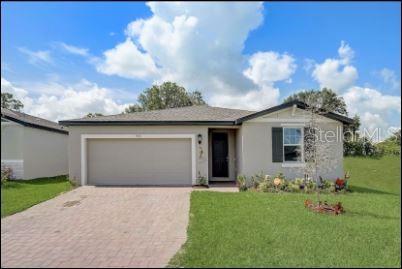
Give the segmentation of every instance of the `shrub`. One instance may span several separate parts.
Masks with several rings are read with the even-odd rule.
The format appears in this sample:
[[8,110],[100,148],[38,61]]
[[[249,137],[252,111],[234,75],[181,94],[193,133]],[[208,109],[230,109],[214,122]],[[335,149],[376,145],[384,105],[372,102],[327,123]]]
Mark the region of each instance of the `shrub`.
[[245,176],[241,175],[240,174],[237,178],[237,184],[239,191],[247,191],[248,187],[247,186],[247,180]]
[[289,182],[288,189],[289,192],[294,192],[296,193],[301,191],[300,187],[299,183],[298,185],[294,180],[293,182]]
[[355,141],[345,141],[344,144],[344,155],[347,156],[360,156],[375,157],[379,157],[384,154],[384,150],[383,150],[372,142],[371,140],[366,137],[363,137],[359,138]]
[[249,187],[256,189],[258,189],[259,185],[265,180],[265,176],[264,176],[263,172],[261,172],[258,174],[253,175],[255,176],[251,176],[250,184],[251,186]]
[[249,182],[246,177],[242,175],[237,178],[237,185],[240,191],[245,191],[250,190],[260,192],[269,192],[273,193],[280,192],[292,192],[296,193],[300,192],[311,193],[317,191],[319,186],[320,192],[325,193],[335,192],[335,182],[328,180],[322,180],[318,186],[316,182],[310,179],[296,178],[293,180],[286,179],[282,173],[278,173],[275,177],[271,178],[269,175],[264,176],[260,173],[253,176],[251,176]]
[[2,165],[1,172],[1,184],[3,184],[10,180],[12,178],[12,174],[13,174],[12,168],[4,166],[4,168]]
[[260,183],[257,189],[258,191],[263,192],[268,192],[272,189],[271,182],[268,180],[264,180],[264,181]]
[[207,180],[206,177],[202,176],[199,176],[197,179],[197,185],[204,186],[208,185],[207,184]]

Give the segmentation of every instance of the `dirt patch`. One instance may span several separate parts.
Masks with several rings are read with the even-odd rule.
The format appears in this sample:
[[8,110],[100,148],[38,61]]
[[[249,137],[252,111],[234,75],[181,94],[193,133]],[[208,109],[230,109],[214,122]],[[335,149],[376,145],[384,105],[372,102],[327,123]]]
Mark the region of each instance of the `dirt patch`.
[[63,204],[63,207],[71,207],[77,205],[81,204],[80,203],[80,201],[76,200],[74,201],[68,201]]

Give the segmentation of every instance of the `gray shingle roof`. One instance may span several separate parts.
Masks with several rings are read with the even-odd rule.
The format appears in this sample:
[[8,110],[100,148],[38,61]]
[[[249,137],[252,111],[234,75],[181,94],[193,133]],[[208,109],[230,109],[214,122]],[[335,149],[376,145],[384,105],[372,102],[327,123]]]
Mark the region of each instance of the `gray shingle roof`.
[[25,126],[36,128],[63,133],[68,134],[68,130],[66,127],[62,126],[55,122],[50,121],[45,119],[36,117],[20,112],[4,108],[1,108],[1,118],[2,118],[15,122],[19,123]]
[[229,122],[233,123],[236,119],[255,113],[254,111],[241,110],[215,107],[204,105],[197,106],[193,106],[160,110],[156,110],[143,112],[139,112],[106,116],[100,116],[88,118],[72,119],[73,120],[60,121],[60,124],[64,124],[67,125],[77,123],[100,123],[117,122],[122,123],[127,122],[145,122],[149,123],[164,122],[191,122],[196,124],[198,122],[211,122],[222,123]]
[[[158,110],[106,116],[88,117],[84,118],[61,121],[59,123],[66,126],[75,125],[176,125],[238,125],[245,121],[264,115],[286,108],[296,105],[298,108],[305,109],[307,105],[298,101],[292,101],[257,112],[244,110],[213,107],[206,105]],[[329,112],[323,116],[348,124],[354,120],[344,116]]]

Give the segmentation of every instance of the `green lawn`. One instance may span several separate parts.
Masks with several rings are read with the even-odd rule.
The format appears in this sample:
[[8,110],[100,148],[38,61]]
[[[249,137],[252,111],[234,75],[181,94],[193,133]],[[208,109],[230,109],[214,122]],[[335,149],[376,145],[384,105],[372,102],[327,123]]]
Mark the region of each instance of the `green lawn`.
[[68,181],[66,176],[57,176],[59,177],[46,178],[42,178],[24,181],[9,181],[1,186],[1,217],[7,216],[26,209],[34,205],[54,197],[61,193],[69,190],[73,187],[69,181]]
[[193,192],[191,196],[191,208],[187,242],[171,261],[169,266],[176,267],[328,267],[400,267],[400,176],[399,157],[388,156],[378,160],[359,158],[345,158],[345,170],[351,171],[351,186],[355,192],[343,195],[322,195],[323,199],[330,202],[341,201],[347,213],[337,216],[316,214],[305,209],[303,203],[306,198],[315,199],[315,195],[296,194],[288,193],[284,194],[254,193],[250,192],[242,193]]

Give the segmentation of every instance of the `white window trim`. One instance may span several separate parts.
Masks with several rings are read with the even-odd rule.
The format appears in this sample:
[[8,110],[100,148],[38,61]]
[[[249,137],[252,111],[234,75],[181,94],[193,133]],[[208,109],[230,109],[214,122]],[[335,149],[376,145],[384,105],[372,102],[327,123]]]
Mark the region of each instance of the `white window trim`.
[[[282,144],[283,150],[283,160],[282,167],[301,167],[305,165],[304,158],[304,129],[303,127],[299,125],[300,126],[283,127],[283,146]],[[285,129],[296,129],[294,128],[302,130],[301,131],[301,144],[285,144]],[[301,161],[285,161],[285,146],[301,146]]]
[[143,138],[152,139],[165,138],[167,139],[172,138],[176,138],[191,139],[191,152],[192,174],[192,183],[196,184],[196,134],[82,134],[81,137],[81,185],[83,186],[87,184],[87,139],[117,139],[121,138],[134,139],[145,139]]

